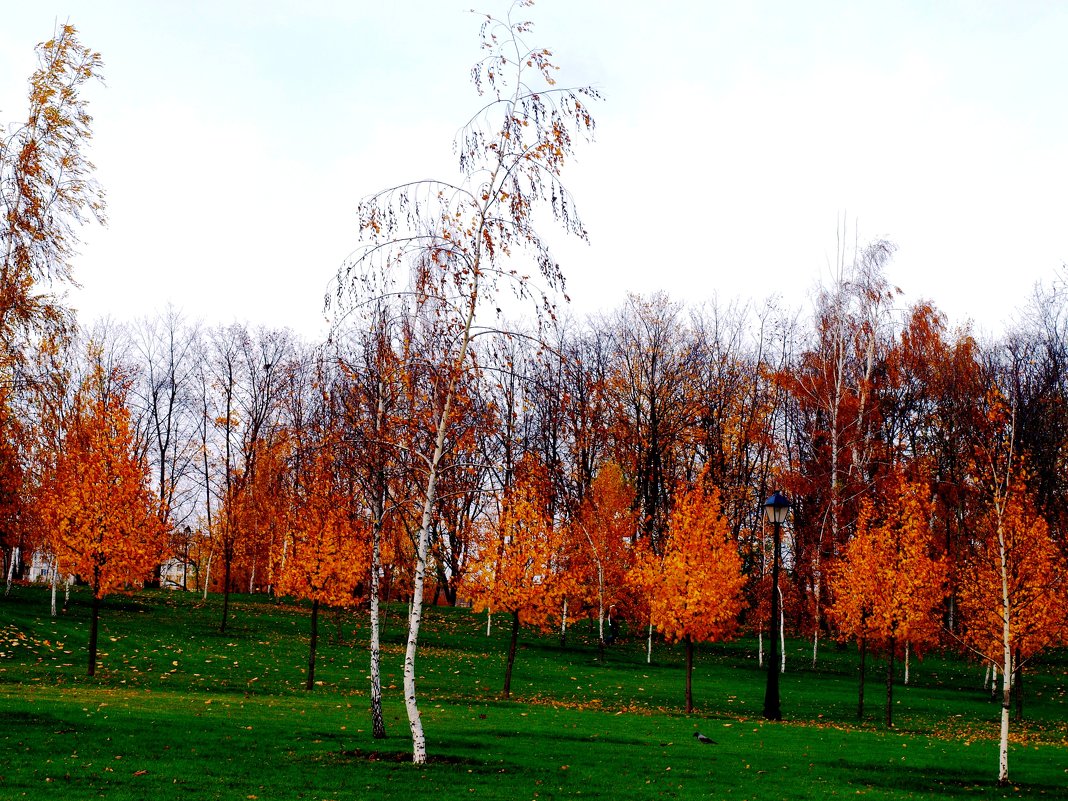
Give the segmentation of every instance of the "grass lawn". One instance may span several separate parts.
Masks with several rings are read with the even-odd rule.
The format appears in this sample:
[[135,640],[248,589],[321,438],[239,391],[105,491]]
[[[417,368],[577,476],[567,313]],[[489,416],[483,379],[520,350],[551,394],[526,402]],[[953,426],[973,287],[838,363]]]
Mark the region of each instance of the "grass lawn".
[[[882,663],[871,664],[865,723],[856,724],[856,649],[825,645],[817,671],[809,669],[811,643],[789,641],[787,673],[782,677],[784,723],[766,724],[760,717],[764,680],[752,638],[700,648],[693,681],[698,714],[682,715],[683,651],[657,642],[649,665],[640,636],[613,645],[601,663],[588,625],[575,627],[565,648],[554,638],[523,632],[510,702],[499,700],[506,638],[504,619],[487,639],[484,618],[459,609],[428,609],[418,663],[420,699],[431,762],[419,768],[410,764],[410,740],[400,692],[404,607],[388,608],[383,659],[388,739],[371,738],[367,688],[367,627],[362,612],[324,618],[315,691],[306,690],[308,608],[265,598],[237,597],[228,632],[219,634],[220,601],[164,591],[108,600],[101,614],[101,660],[96,678],[86,679],[87,597],[77,592],[70,610],[52,620],[45,589],[18,586],[0,608],[0,799],[352,799],[718,798],[733,799],[917,798],[1068,798],[1068,655],[1054,652],[1026,677],[1025,721],[1013,724],[1009,787],[996,786],[998,707],[982,689],[982,670],[955,657],[935,654],[913,663],[911,685],[895,687],[895,729],[883,729]],[[717,741],[703,746],[691,736],[698,729]]]

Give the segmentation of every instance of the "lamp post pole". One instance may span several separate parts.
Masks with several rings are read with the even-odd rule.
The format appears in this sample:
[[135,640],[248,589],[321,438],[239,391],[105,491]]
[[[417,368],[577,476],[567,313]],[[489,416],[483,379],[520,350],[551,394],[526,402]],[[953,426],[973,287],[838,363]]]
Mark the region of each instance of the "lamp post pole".
[[764,719],[777,721],[782,719],[779,686],[779,629],[778,622],[780,614],[779,605],[779,572],[781,557],[781,526],[787,515],[790,504],[789,500],[779,492],[775,492],[764,504],[766,519],[773,524],[773,551],[770,624],[771,656],[769,660],[763,714]]

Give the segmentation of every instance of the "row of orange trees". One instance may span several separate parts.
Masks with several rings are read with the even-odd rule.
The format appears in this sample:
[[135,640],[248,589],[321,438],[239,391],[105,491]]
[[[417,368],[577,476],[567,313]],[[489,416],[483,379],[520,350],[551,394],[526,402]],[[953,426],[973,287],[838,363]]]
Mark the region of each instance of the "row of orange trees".
[[[1042,404],[1025,394],[1047,364],[1009,360],[1004,342],[983,349],[967,335],[948,342],[937,314],[925,306],[886,324],[873,347],[871,376],[829,375],[812,338],[778,327],[807,346],[774,364],[754,358],[760,343],[741,315],[692,314],[657,296],[580,327],[557,327],[551,349],[515,336],[489,335],[461,375],[431,527],[429,565],[435,595],[446,602],[469,600],[521,622],[566,630],[569,619],[592,614],[605,642],[620,619],[686,642],[729,636],[743,624],[760,633],[768,628],[769,546],[759,516],[760,497],[781,484],[795,501],[787,539],[784,625],[819,642],[821,636],[851,637],[890,656],[921,652],[949,637],[1013,674],[1031,655],[1063,638],[1063,535],[1056,502],[1059,475],[1042,475],[1042,451],[1025,443],[1026,431],[1044,428],[1038,447],[1056,447],[1057,418],[1029,419],[1058,412],[1057,386],[1044,383]],[[128,585],[169,558],[185,562],[184,586],[271,591],[338,606],[367,599],[373,581],[395,597],[409,597],[424,463],[435,405],[432,340],[420,341],[418,325],[396,309],[341,342],[309,349],[278,333],[233,327],[211,331],[159,322],[111,337],[110,358],[93,349],[55,423],[53,446],[13,451],[13,464],[26,466],[8,492],[6,548],[44,551],[103,592]],[[160,330],[190,364],[167,371],[144,357]],[[155,428],[157,385],[174,392],[172,431]],[[87,541],[112,578],[101,578],[81,555]],[[1053,360],[1058,342],[1037,340],[1031,350]],[[110,522],[103,530],[81,524],[79,515]],[[630,341],[661,325],[663,338]],[[725,343],[707,337],[714,318]],[[853,352],[844,367],[867,367]],[[402,321],[390,336],[383,320]],[[1003,654],[1005,619],[1011,655]]]
[[[52,579],[75,573],[100,596],[150,581],[224,593],[221,628],[226,628],[233,589],[309,598],[314,622],[307,681],[313,686],[316,613],[320,606],[370,602],[374,729],[382,735],[376,607],[384,596],[411,599],[404,686],[416,762],[426,758],[415,698],[414,667],[423,594],[509,614],[513,633],[508,675],[522,623],[566,630],[575,616],[595,616],[603,646],[620,620],[686,643],[690,665],[695,642],[778,625],[811,638],[814,664],[824,637],[848,638],[888,654],[888,696],[895,660],[949,639],[995,665],[1003,677],[1003,756],[1013,679],[1030,656],[1064,638],[1064,584],[1068,336],[1061,288],[1042,289],[1002,341],[980,342],[965,328],[951,330],[932,302],[902,310],[886,272],[895,248],[885,240],[839,253],[836,274],[804,317],[775,304],[683,306],[662,295],[634,297],[616,311],[579,321],[560,316],[552,301],[564,278],[536,224],[543,206],[572,234],[587,235],[560,177],[579,139],[592,134],[594,90],[559,86],[550,51],[525,45],[529,24],[508,18],[483,24],[484,57],[472,74],[488,102],[457,139],[460,180],[399,185],[367,198],[357,210],[365,246],[338,274],[332,340],[313,347],[282,331],[196,326],[173,312],[125,329],[101,326],[78,345],[72,315],[43,288],[69,277],[76,222],[103,207],[79,148],[90,132],[78,89],[100,66],[67,26],[39,49],[42,65],[31,82],[30,122],[3,141],[4,262],[1,278],[0,528],[8,587],[32,552],[51,564]],[[759,502],[777,488],[793,498],[780,621],[770,620],[770,557]],[[507,287],[540,310],[529,323],[510,325],[498,294]]]

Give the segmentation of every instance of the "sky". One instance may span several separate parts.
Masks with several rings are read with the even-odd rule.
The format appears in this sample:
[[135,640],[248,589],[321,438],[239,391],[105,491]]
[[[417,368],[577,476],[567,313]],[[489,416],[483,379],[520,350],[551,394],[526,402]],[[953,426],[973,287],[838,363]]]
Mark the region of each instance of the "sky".
[[[614,310],[631,293],[663,291],[685,303],[779,300],[787,308],[810,311],[817,286],[833,280],[840,229],[849,242],[889,238],[898,248],[886,275],[904,293],[901,304],[931,299],[956,326],[971,320],[979,332],[999,333],[1017,317],[1037,283],[1062,278],[1068,255],[1068,4],[1053,1],[721,2],[714,0],[541,0],[523,13],[536,24],[528,41],[553,50],[563,84],[596,86],[605,98],[594,107],[598,132],[564,176],[590,233],[590,243],[554,238],[576,316]],[[191,319],[287,327],[312,340],[328,332],[322,304],[340,265],[360,246],[354,213],[360,197],[406,180],[459,176],[451,146],[456,132],[482,105],[467,75],[479,54],[479,16],[454,0],[33,0],[0,0],[0,122],[10,125],[24,116],[27,81],[35,66],[34,46],[67,20],[103,58],[105,83],[85,89],[95,123],[91,156],[108,199],[108,226],[84,228],[70,301],[82,320],[154,318],[170,304]],[[507,13],[507,0],[470,0],[480,12]]]

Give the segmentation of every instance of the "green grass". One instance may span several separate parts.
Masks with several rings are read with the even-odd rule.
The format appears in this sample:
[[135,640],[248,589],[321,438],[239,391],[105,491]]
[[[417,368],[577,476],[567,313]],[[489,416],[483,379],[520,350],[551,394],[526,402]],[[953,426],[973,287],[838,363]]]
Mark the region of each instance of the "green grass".
[[[484,618],[464,610],[428,609],[418,664],[420,697],[431,763],[410,765],[410,741],[400,695],[404,608],[388,609],[383,662],[388,739],[376,742],[369,733],[366,622],[359,612],[324,618],[315,691],[305,692],[307,608],[264,598],[237,597],[229,632],[219,634],[220,603],[164,592],[108,600],[101,617],[101,659],[95,679],[85,677],[88,609],[84,595],[55,620],[49,617],[47,592],[21,586],[0,606],[0,799],[282,799],[419,798],[452,799],[654,798],[823,799],[831,797],[904,798],[1062,798],[1068,795],[1068,658],[1055,652],[1027,677],[1026,721],[1014,725],[1009,788],[995,786],[998,708],[981,689],[981,670],[950,655],[934,654],[914,664],[912,685],[895,689],[895,730],[883,730],[882,664],[872,664],[866,722],[856,726],[855,650],[826,644],[817,671],[809,670],[810,644],[791,640],[782,687],[785,722],[771,725],[759,718],[765,675],[757,666],[753,639],[700,648],[693,681],[698,714],[682,715],[683,653],[658,642],[649,666],[641,637],[616,644],[601,663],[587,623],[574,628],[565,649],[553,638],[523,632],[510,702],[500,700],[506,632],[502,625],[486,639]],[[691,736],[698,727],[719,744],[701,746]]]

